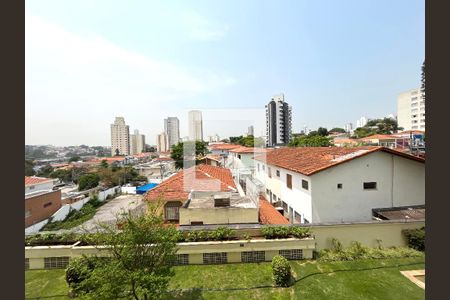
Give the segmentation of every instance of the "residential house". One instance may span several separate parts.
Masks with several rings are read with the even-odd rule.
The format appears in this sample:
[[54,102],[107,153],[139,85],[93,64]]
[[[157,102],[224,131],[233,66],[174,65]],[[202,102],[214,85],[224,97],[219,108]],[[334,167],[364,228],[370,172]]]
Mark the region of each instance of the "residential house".
[[352,148],[334,147],[305,147],[276,149],[263,156],[256,156],[255,178],[265,185],[265,196],[273,205],[281,207],[285,216],[293,223],[354,222],[372,220],[373,214],[372,209],[389,208],[419,205],[425,205],[425,160],[421,158],[383,147],[356,147]]
[[46,178],[25,176],[25,227],[28,227],[46,219],[53,215],[61,206],[61,190],[53,190],[55,180]]

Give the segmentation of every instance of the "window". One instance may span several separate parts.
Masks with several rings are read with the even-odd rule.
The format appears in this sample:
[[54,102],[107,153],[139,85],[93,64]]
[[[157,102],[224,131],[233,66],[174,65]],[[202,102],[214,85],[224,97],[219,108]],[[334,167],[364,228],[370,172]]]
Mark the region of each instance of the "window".
[[363,185],[364,190],[373,190],[377,188],[377,183],[375,182],[364,182]]
[[25,213],[25,218],[29,218],[27,217],[31,216],[31,210],[26,210]]
[[49,203],[46,203],[42,206],[45,208],[52,205],[52,202],[47,202]]
[[189,263],[189,254],[176,254],[172,263],[174,265],[188,265]]
[[295,212],[294,215],[294,219],[297,223],[301,223],[301,215],[299,213]]
[[288,174],[286,175],[287,187],[290,189],[292,189],[292,175]]
[[268,177],[271,178],[272,177],[271,174],[271,169],[272,168],[268,167]]
[[265,165],[262,165],[262,170],[265,171]]
[[306,190],[310,189],[309,188],[308,183],[308,181],[302,179],[302,188]]
[[29,258],[25,258],[25,270],[28,270],[29,268]]
[[302,249],[293,249],[289,250],[279,250],[279,254],[289,260],[295,260],[302,259],[303,257]]
[[191,225],[194,226],[203,225],[203,221],[191,221]]
[[343,188],[343,184],[342,183],[338,183],[337,186],[338,189],[342,189]]
[[29,189],[31,190],[35,189],[35,186],[30,186]]
[[264,262],[265,260],[265,251],[243,251],[245,252],[241,252],[241,262],[245,263]]
[[238,153],[238,158],[241,159],[241,155],[239,154]]
[[166,220],[179,220],[179,203],[169,202],[168,202],[165,207],[165,214]]
[[44,268],[46,269],[65,268],[66,268],[69,262],[69,257],[45,257],[44,260]]
[[257,164],[257,170],[259,173],[260,170],[260,166],[258,162]]
[[227,253],[225,252],[218,252],[216,253],[203,253],[203,264],[214,264],[227,263]]
[[276,176],[279,177],[280,177],[280,171],[278,170],[276,170]]

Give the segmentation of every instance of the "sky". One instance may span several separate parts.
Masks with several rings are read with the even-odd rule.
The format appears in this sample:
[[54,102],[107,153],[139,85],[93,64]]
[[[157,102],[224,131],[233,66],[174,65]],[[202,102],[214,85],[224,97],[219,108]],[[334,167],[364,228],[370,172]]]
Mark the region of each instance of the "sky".
[[222,138],[244,134],[249,126],[256,124],[255,136],[264,132],[264,107],[275,94],[284,93],[285,99],[292,107],[293,132],[299,132],[305,125],[312,129],[319,127],[341,127],[350,122],[354,124],[362,116],[374,118],[396,113],[397,94],[420,86],[420,73],[425,54],[424,0],[345,0],[211,1],[145,1],[83,0],[71,1],[49,0],[26,0],[25,73],[25,88],[26,144],[79,145],[110,145],[110,125],[117,116],[122,116],[130,127],[130,134],[136,129],[146,136],[147,144],[155,144],[157,134],[163,131],[164,117],[173,116],[180,118],[181,136],[187,136],[187,110],[202,109],[204,121],[204,137],[217,134]]

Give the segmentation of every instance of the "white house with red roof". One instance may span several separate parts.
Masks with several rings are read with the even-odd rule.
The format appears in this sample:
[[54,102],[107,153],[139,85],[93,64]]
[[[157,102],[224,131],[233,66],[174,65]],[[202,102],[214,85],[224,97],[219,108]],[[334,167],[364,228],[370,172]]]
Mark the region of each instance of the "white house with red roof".
[[273,205],[283,207],[284,215],[294,223],[352,222],[369,221],[373,219],[373,209],[425,205],[425,160],[421,158],[383,147],[356,147],[352,148],[332,147],[300,147],[275,149],[264,156],[255,156],[256,166],[255,177],[265,185],[266,191],[266,197]]
[[25,176],[25,194],[27,194],[38,191],[51,190],[52,190],[53,186],[58,182],[58,179],[40,177],[32,176]]

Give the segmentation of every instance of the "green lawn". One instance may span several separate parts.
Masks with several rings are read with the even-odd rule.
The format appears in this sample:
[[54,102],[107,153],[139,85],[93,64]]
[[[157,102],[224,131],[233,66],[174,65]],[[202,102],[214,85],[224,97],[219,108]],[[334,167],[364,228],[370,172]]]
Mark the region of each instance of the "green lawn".
[[[248,264],[210,265],[182,266],[175,267],[175,275],[170,284],[170,289],[194,289],[177,293],[177,299],[424,299],[424,291],[411,282],[398,271],[403,270],[424,269],[424,258],[404,258],[401,259],[367,260],[343,262],[290,261],[297,281],[291,288],[277,288],[272,286],[271,270],[270,263]],[[26,271],[26,293],[27,297],[64,294],[68,290],[64,281],[64,270],[52,270],[50,271]]]

